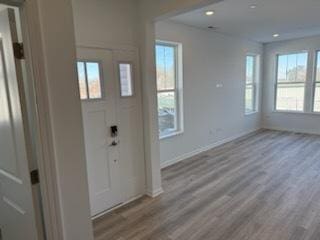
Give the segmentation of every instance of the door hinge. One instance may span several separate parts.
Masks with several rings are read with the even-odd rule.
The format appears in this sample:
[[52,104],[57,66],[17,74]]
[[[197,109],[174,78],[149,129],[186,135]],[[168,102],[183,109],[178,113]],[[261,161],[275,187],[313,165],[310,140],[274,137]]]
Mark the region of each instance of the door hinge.
[[14,54],[15,58],[21,60],[21,59],[25,59],[24,48],[23,43],[21,43],[15,42],[14,44],[13,42],[13,46]]
[[30,172],[31,184],[34,185],[39,184],[40,180],[39,176],[39,172],[37,168],[36,170],[34,170]]

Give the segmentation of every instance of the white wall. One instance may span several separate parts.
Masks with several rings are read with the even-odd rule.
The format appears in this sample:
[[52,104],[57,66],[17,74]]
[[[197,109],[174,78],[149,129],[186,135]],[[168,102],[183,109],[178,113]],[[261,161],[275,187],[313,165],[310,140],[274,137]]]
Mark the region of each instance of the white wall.
[[[28,21],[33,30],[30,36],[33,52],[32,56],[35,67],[34,75],[41,79],[36,84],[41,131],[41,142],[49,148],[42,149],[47,159],[42,162],[50,165],[45,165],[48,175],[40,179],[42,186],[48,185],[46,190],[57,187],[58,193],[48,199],[45,205],[49,204],[56,212],[51,211],[52,218],[57,217],[57,221],[46,227],[55,230],[60,227],[60,221],[62,225],[62,237],[55,235],[55,239],[76,240],[93,240],[92,224],[90,218],[88,188],[85,158],[82,120],[76,71],[76,53],[73,22],[72,15],[71,2],[64,0],[43,0],[33,1],[26,1],[26,6],[33,15],[28,17]],[[58,206],[54,205],[54,198],[58,198]],[[33,45],[37,44],[36,51]]]
[[[161,160],[162,166],[169,164],[177,160],[190,155],[193,152],[208,147],[212,146],[219,142],[254,130],[260,128],[260,113],[244,116],[245,77],[245,57],[247,52],[252,53],[262,54],[262,45],[257,43],[231,37],[209,31],[167,21],[164,21],[156,23],[156,39],[178,42],[182,43],[183,47],[183,65],[184,71],[183,75],[184,119],[184,125],[185,129],[182,135],[160,140]],[[223,84],[223,88],[217,88],[216,84]]]
[[158,195],[161,191],[161,179],[159,150],[158,125],[156,91],[156,74],[154,53],[155,33],[154,21],[165,17],[172,16],[176,14],[208,5],[221,1],[222,0],[138,0],[139,6],[139,44],[142,70],[143,92],[144,125],[145,127],[145,150],[146,166],[147,190],[150,195]]
[[109,47],[127,47],[138,46],[138,14],[137,1],[131,0],[72,0],[73,13],[74,17],[76,41],[77,45]]
[[[284,113],[274,112],[274,86],[276,74],[275,75],[276,69],[276,55],[280,53],[287,53],[301,51],[308,51],[309,55],[307,81],[313,81],[313,67],[315,56],[315,52],[320,49],[320,35],[315,37],[311,37],[293,40],[271,43],[264,45],[264,73],[263,98],[263,127],[267,128],[292,131],[308,133],[313,133],[320,134],[320,114],[304,113]],[[312,91],[309,89],[305,99],[310,110],[312,97],[310,96]]]

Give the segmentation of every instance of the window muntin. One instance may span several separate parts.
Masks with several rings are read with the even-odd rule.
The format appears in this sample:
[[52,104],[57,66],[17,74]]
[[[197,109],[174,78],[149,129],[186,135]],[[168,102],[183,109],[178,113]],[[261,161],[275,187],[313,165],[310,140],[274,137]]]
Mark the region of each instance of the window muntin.
[[119,63],[119,68],[120,86],[120,91],[121,97],[128,97],[133,96],[133,87],[132,64],[130,63]]
[[179,52],[179,44],[174,44],[162,43],[158,42],[156,46],[157,90],[158,104],[158,110],[159,132],[161,138],[172,135],[178,132],[182,131],[180,102],[181,90],[179,86],[179,81],[181,81],[179,74],[179,61],[178,56]]
[[276,110],[283,111],[304,111],[305,85],[306,85],[307,69],[308,53],[298,53],[294,54],[278,55],[277,58],[277,68],[276,91]]
[[94,100],[101,99],[102,97],[101,76],[100,65],[98,62],[88,61],[78,61],[77,64],[78,76],[80,95],[81,100]]
[[245,113],[248,114],[257,111],[257,74],[257,56],[253,55],[247,55],[246,58],[246,78],[245,99]]
[[320,112],[320,51],[317,52],[316,69],[316,75],[314,89],[314,102],[313,111],[316,112]]

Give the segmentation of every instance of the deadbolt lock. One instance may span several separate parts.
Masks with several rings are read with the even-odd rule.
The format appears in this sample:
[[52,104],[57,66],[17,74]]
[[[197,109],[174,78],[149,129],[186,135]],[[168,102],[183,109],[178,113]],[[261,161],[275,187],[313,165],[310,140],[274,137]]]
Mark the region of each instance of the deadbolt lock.
[[118,136],[118,127],[115,125],[114,125],[110,127],[111,134],[111,138],[112,136],[113,138]]

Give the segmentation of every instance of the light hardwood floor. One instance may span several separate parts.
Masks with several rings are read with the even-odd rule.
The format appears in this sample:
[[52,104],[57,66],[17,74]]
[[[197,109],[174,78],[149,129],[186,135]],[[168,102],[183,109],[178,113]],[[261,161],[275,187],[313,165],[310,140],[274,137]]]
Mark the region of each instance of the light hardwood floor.
[[94,221],[94,233],[97,240],[214,240],[320,240],[320,136],[264,130],[229,143],[167,168],[162,173],[164,194],[154,199],[144,197],[132,203]]

